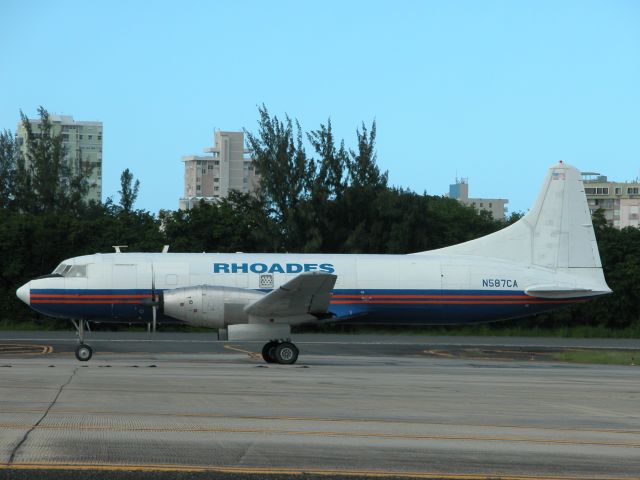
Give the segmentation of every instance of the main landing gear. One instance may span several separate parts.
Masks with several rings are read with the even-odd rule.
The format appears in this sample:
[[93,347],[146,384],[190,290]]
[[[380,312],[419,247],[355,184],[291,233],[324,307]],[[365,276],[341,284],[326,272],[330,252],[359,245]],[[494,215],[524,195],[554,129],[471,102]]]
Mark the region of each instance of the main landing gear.
[[88,345],[84,344],[84,335],[85,319],[79,320],[72,320],[77,332],[79,344],[75,350],[75,355],[78,361],[87,361],[91,358],[93,353],[92,348]]
[[294,364],[297,360],[299,354],[299,350],[294,344],[289,341],[279,341],[273,340],[264,345],[262,352],[262,357],[267,363],[290,364]]

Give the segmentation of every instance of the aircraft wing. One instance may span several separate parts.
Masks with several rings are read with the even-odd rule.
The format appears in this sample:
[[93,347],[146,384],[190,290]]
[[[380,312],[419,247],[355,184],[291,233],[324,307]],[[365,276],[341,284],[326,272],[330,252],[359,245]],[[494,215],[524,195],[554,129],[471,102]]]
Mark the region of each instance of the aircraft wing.
[[306,314],[317,315],[322,315],[328,312],[331,292],[337,279],[336,275],[320,272],[310,272],[301,274],[245,307],[245,312],[250,315],[260,317],[289,317]]

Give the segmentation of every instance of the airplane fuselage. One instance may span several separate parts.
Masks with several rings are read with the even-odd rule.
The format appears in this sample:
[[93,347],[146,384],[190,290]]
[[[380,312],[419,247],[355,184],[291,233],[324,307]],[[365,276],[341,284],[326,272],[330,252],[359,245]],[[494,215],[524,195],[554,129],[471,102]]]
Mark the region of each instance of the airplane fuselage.
[[[47,276],[33,280],[23,287],[22,296],[28,293],[31,307],[46,315],[63,318],[79,318],[104,321],[150,321],[154,295],[180,288],[207,285],[265,292],[275,289],[304,272],[323,272],[338,275],[331,295],[329,311],[334,321],[398,324],[453,324],[486,322],[534,314],[565,304],[585,301],[582,297],[566,299],[536,298],[526,294],[524,290],[533,285],[547,284],[572,286],[576,283],[572,276],[546,268],[481,257],[434,254],[419,255],[255,254],[113,253],[89,255],[66,260],[62,265],[71,265],[62,276]],[[160,312],[159,320],[169,320]]]

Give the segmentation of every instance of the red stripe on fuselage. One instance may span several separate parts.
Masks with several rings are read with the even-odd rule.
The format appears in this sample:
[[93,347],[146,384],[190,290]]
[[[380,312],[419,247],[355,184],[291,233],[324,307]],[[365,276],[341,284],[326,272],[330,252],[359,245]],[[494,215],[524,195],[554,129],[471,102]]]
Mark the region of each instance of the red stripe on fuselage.
[[65,299],[70,298],[75,299],[79,298],[94,299],[102,299],[139,298],[150,298],[153,296],[150,294],[106,294],[101,295],[87,294],[41,294],[35,293],[31,294],[31,298],[38,298]]
[[92,300],[88,299],[86,300],[82,299],[68,300],[58,300],[40,299],[34,300],[32,299],[30,303],[33,304],[140,304],[140,300],[121,300],[117,299],[107,300]]
[[531,297],[524,295],[413,295],[409,294],[401,295],[392,295],[370,294],[372,295],[366,294],[352,295],[341,295],[343,294],[332,295],[332,299],[340,299],[359,300],[367,298],[376,299],[484,299],[488,298],[495,299],[530,299]]

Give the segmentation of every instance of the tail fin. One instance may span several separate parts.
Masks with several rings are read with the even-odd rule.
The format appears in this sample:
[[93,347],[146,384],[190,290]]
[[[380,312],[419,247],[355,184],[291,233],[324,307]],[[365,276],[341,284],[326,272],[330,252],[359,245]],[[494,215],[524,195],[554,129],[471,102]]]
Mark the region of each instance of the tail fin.
[[473,255],[494,258],[543,267],[591,278],[608,291],[604,277],[595,235],[580,173],[577,169],[560,162],[549,169],[542,188],[534,205],[526,215],[517,222],[502,230],[478,239],[433,251],[439,253],[458,255]]

